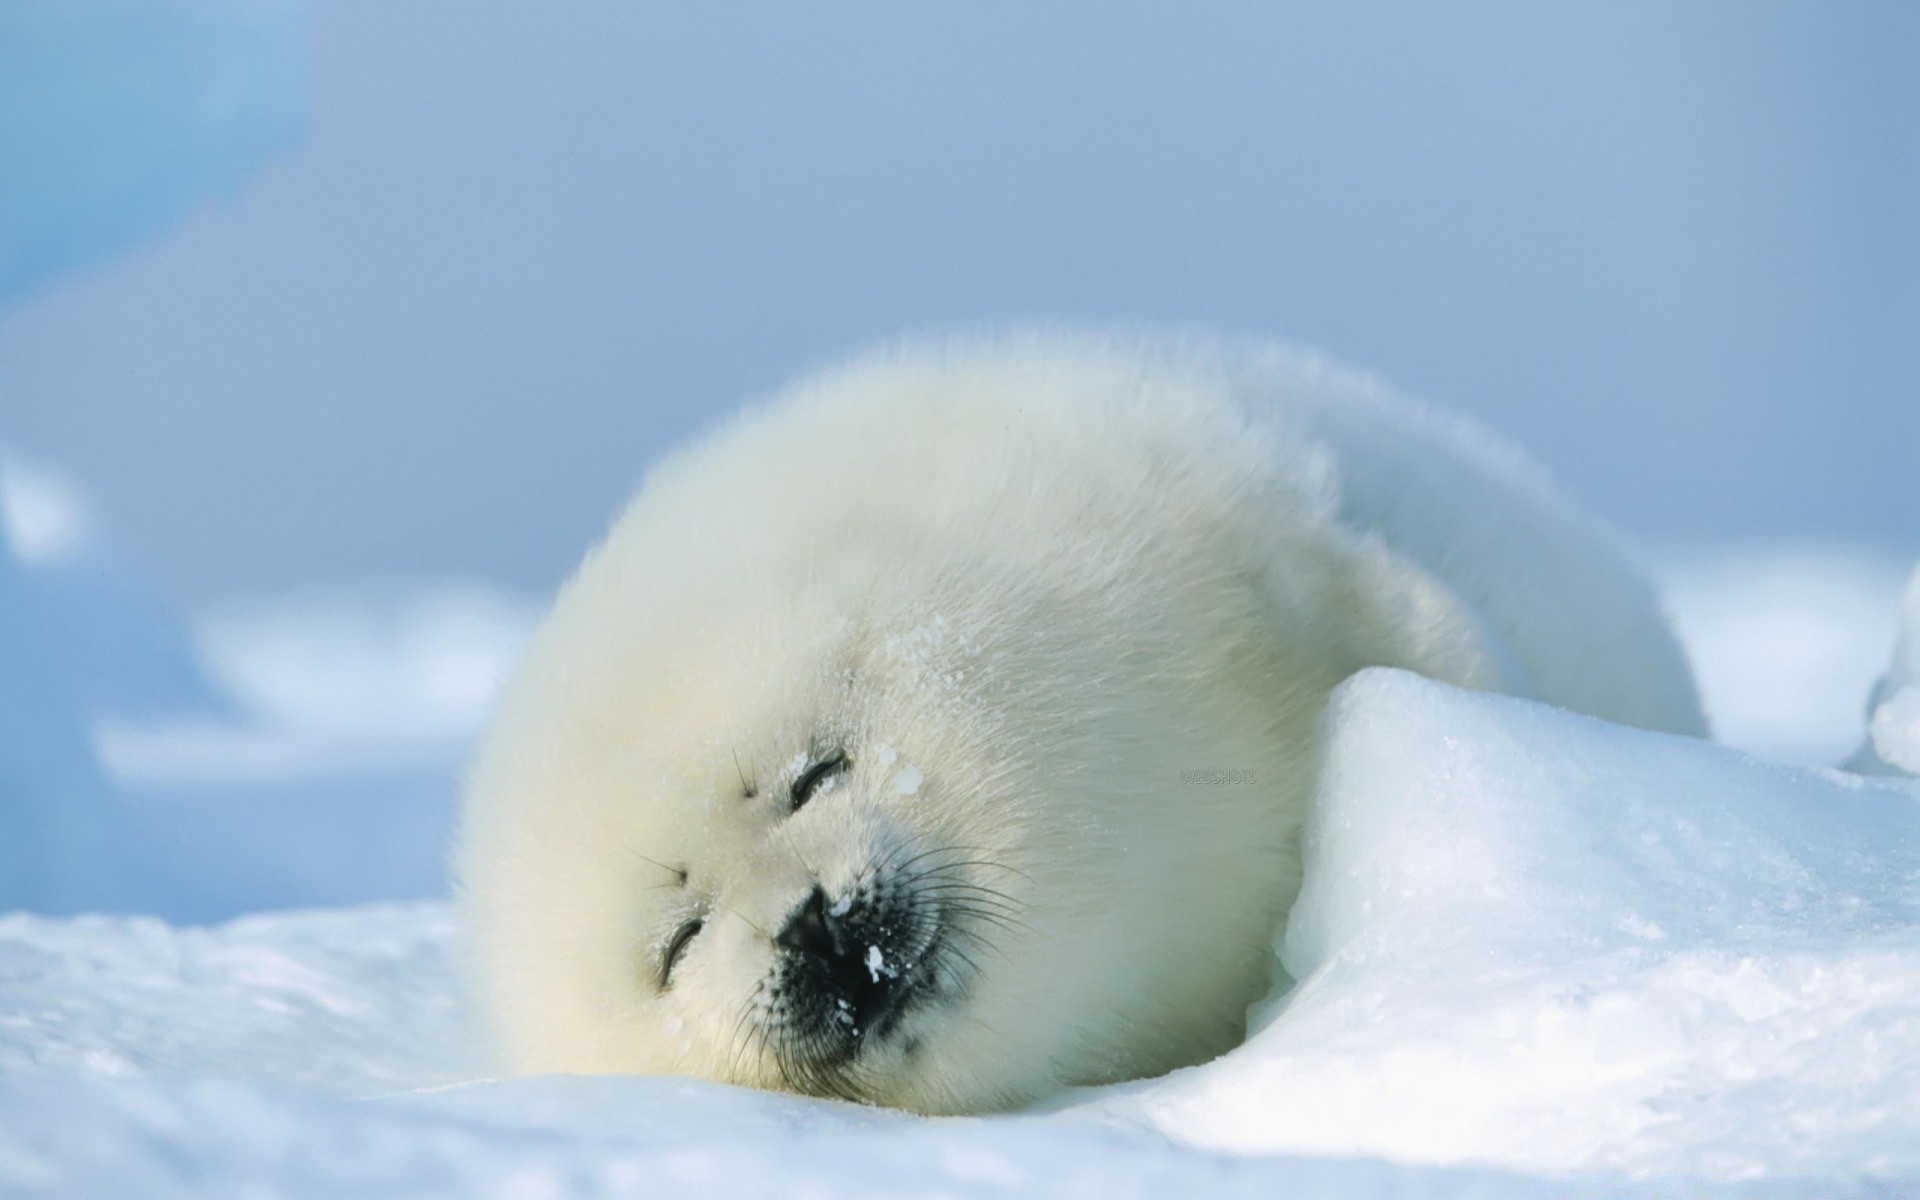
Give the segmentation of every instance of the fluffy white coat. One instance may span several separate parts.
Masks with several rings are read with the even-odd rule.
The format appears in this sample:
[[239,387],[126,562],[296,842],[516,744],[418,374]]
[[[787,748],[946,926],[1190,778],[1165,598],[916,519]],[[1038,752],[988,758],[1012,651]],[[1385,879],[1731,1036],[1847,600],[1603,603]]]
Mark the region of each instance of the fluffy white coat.
[[[1062,1087],[1150,1075],[1222,1052],[1242,1037],[1245,1009],[1272,985],[1274,935],[1300,885],[1299,833],[1314,779],[1316,723],[1329,690],[1364,665],[1397,665],[1463,686],[1521,693],[1618,722],[1691,734],[1705,728],[1687,668],[1647,583],[1601,527],[1573,509],[1518,457],[1472,430],[1299,353],[1201,342],[1031,335],[894,348],[808,380],[665,461],[556,600],[473,768],[459,858],[485,1005],[513,1070],[691,1074],[949,1113],[1007,1107]],[[913,968],[927,1000],[832,1064],[798,1067],[776,980],[777,935],[814,887],[841,898],[892,887],[929,911],[927,935],[868,947],[873,974]],[[828,752],[848,765],[801,809],[788,800],[801,774]]]

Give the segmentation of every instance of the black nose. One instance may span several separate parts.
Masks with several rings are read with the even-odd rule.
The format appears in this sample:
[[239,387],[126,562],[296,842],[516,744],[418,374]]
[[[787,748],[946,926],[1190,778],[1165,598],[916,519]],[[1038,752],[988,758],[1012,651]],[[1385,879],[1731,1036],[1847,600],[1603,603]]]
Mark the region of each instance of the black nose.
[[841,923],[829,910],[829,903],[823,887],[815,886],[807,898],[792,914],[774,941],[783,948],[816,961],[830,968],[837,959],[847,957],[848,941]]
[[774,940],[788,954],[783,976],[801,1002],[810,1006],[823,1024],[831,1022],[854,1040],[889,1028],[907,995],[880,944],[887,940],[888,914],[848,897],[835,902],[817,885],[787,920]]

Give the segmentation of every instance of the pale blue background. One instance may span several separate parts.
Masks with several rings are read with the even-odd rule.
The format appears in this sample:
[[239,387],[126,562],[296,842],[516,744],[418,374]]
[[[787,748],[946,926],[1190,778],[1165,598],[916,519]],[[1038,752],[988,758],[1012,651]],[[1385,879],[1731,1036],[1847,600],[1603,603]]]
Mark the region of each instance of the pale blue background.
[[901,332],[1030,319],[1186,323],[1301,340],[1479,418],[1527,446],[1577,493],[1644,541],[1863,538],[1913,550],[1920,523],[1920,5],[1903,3],[1011,4],[657,5],[578,0],[316,0],[308,17],[305,139],[239,189],[121,259],[45,288],[0,317],[0,437],[75,474],[100,507],[101,526],[192,604],[334,579],[471,577],[529,590],[553,586],[663,448],[804,369]]

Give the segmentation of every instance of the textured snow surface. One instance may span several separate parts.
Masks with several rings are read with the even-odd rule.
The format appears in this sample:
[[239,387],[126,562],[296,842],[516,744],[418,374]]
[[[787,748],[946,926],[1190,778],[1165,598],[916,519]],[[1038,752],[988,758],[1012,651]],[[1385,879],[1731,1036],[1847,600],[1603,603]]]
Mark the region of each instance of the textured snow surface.
[[609,1193],[640,1186],[697,1187],[721,1194],[1151,1194],[1189,1188],[1244,1195],[1888,1195],[1920,1179],[1920,784],[1773,765],[1702,743],[1635,732],[1522,702],[1461,692],[1385,670],[1351,681],[1329,720],[1329,764],[1309,852],[1306,892],[1278,951],[1300,987],[1259,1017],[1250,1043],[1216,1062],[1157,1080],[1070,1097],[1045,1114],[944,1122],[666,1078],[486,1081],[459,983],[459,930],[441,903],[265,915],[198,930],[143,917],[0,920],[0,1192],[164,1195],[255,1187],[295,1194],[388,1190],[519,1196]]
[[1428,1160],[1471,1159],[1545,1171],[1596,1168],[1719,1175],[1884,1173],[1920,1175],[1920,786],[1768,764],[1695,741],[1640,733],[1510,699],[1466,695],[1405,674],[1368,671],[1345,686],[1333,715],[1322,804],[1311,834],[1307,882],[1284,939],[1282,961],[1300,984],[1242,1050],[1207,1068],[1166,1079],[1133,1103],[1163,1129],[1193,1142],[1249,1150],[1304,1149]]
[[928,1121],[664,1080],[579,1078],[476,1085],[422,1096],[356,1103],[264,1086],[205,1081],[170,1085],[0,1079],[0,1106],[21,1116],[0,1129],[0,1177],[11,1195],[154,1197],[229,1195],[353,1196],[403,1194],[543,1200],[560,1196],[889,1197],[1129,1197],[1202,1196],[1356,1200],[1378,1197],[1495,1200],[1547,1197],[1755,1197],[1841,1200],[1902,1194],[1896,1184],[1791,1180],[1717,1184],[1688,1179],[1545,1178],[1470,1168],[1421,1168],[1376,1161],[1236,1157],[1193,1150],[1147,1134],[1064,1117]]

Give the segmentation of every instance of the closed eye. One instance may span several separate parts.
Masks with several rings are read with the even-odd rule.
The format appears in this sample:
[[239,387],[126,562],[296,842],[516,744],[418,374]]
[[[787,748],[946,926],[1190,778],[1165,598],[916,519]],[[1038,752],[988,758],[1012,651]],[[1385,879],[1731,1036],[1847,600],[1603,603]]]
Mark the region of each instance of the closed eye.
[[836,749],[807,768],[793,783],[790,792],[791,811],[797,811],[807,803],[824,783],[847,770],[851,764],[844,750]]
[[663,990],[670,988],[675,967],[680,958],[703,927],[703,921],[695,918],[679,928],[668,945],[662,961],[660,972],[660,985]]

